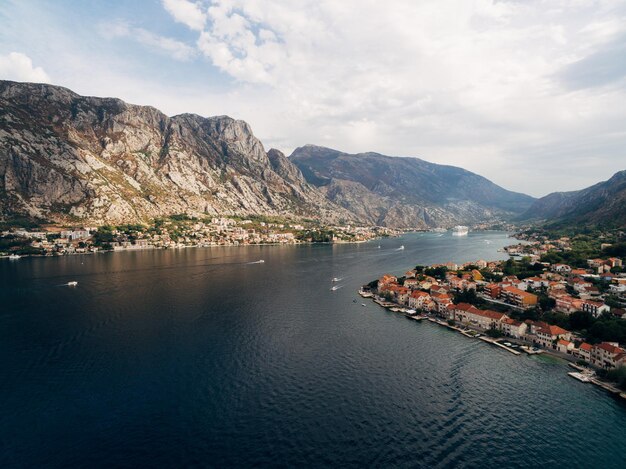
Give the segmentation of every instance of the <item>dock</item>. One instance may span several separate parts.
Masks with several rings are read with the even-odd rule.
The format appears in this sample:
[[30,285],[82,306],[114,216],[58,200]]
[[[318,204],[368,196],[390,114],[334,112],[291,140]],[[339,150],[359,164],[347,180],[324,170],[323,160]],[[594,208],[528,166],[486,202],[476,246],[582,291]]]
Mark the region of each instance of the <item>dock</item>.
[[531,347],[524,345],[520,346],[520,347],[523,351],[529,355],[531,355],[542,354],[543,352],[544,351],[539,349],[535,350]]
[[582,382],[586,383],[591,382],[591,378],[587,375],[583,373],[579,372],[568,372],[567,374],[572,377]]
[[618,396],[622,394],[622,391],[614,386],[608,383],[598,380],[600,379],[594,378],[590,378],[590,382],[596,385],[613,394]]
[[480,337],[479,338],[479,339],[491,344],[495,345],[515,355],[520,355],[522,354],[518,351],[504,345],[489,337],[484,336]]

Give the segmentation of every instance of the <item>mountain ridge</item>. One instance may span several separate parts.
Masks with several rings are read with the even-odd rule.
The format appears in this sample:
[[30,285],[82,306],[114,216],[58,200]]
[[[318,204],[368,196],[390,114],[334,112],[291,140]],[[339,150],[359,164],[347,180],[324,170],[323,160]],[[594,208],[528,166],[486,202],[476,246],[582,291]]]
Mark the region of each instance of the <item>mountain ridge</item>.
[[626,170],[616,172],[611,178],[578,191],[554,192],[536,200],[532,206],[518,218],[521,220],[534,221],[544,220],[553,225],[592,225],[603,224],[609,226],[626,226]]
[[[119,99],[81,96],[68,89],[52,85],[0,81],[0,217],[26,216],[61,223],[102,223],[143,222],[160,216],[177,213],[196,215],[235,215],[256,214],[310,217],[331,223],[358,223],[382,225],[398,228],[426,228],[495,220],[521,213],[534,200],[529,196],[506,191],[481,176],[453,166],[438,165],[416,158],[395,158],[371,152],[360,155],[359,164],[344,164],[348,154],[318,146],[299,147],[289,158],[277,149],[266,150],[247,123],[227,116],[202,117],[196,114],[184,113],[169,117],[154,107],[129,104]],[[333,173],[324,174],[319,167],[332,160],[340,161],[343,165],[333,165]]]
[[295,149],[289,158],[296,164],[308,182],[320,188],[330,200],[356,213],[372,222],[400,226],[411,225],[425,228],[435,226],[450,226],[463,222],[473,222],[511,216],[528,208],[534,199],[529,196],[505,190],[483,177],[458,167],[434,164],[419,158],[409,157],[394,157],[372,152],[352,154],[310,144]]
[[[194,114],[180,114],[170,118],[153,107],[128,104],[115,98],[82,97],[69,90],[51,85],[27,84],[0,81],[0,181],[4,202],[0,208],[5,215],[16,213],[62,222],[74,219],[83,219],[96,222],[120,222],[144,220],[169,213],[183,212],[214,215],[220,214],[259,213],[278,215],[319,216],[327,220],[352,219],[352,215],[326,200],[307,182],[283,154],[273,154],[273,164],[247,123],[224,116],[204,118]],[[292,174],[289,182],[275,173],[272,165]]]

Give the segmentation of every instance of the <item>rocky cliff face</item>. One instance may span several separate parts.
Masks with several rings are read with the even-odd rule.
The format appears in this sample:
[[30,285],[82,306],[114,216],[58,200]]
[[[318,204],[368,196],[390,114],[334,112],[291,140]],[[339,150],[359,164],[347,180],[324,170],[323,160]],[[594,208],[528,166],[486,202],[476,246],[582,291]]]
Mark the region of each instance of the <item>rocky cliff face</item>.
[[423,228],[489,221],[502,217],[510,217],[527,209],[533,201],[532,197],[505,190],[482,177],[460,168],[434,164],[415,158],[390,157],[374,153],[352,155],[322,147],[308,145],[295,150],[290,158],[301,170],[308,182],[317,186],[330,200],[354,213],[367,222],[396,227],[418,227]]
[[299,170],[280,152],[271,149],[268,154],[246,123],[225,116],[208,118],[187,114],[170,118],[154,108],[128,104],[116,99],[82,97],[66,89],[54,86],[0,81],[0,216],[24,215],[61,222],[78,221],[101,223],[135,222],[173,213],[204,214],[262,214],[314,216],[330,221],[354,219],[354,215],[331,202],[304,180]]
[[554,225],[595,225],[600,224],[607,226],[626,227],[626,170],[618,172],[608,180],[579,191],[553,193],[539,199],[520,217],[524,220],[543,220]]
[[118,99],[83,97],[63,88],[49,85],[0,81],[0,218],[25,216],[65,223],[116,223],[146,221],[155,217],[178,213],[194,215],[264,214],[312,217],[328,222],[346,221],[408,228],[442,226],[485,221],[522,212],[531,204],[532,198],[504,190],[481,177],[459,168],[437,165],[413,158],[392,158],[376,154],[349,155],[325,148],[308,146],[297,149],[290,159],[274,149],[267,152],[246,123],[225,116],[206,118],[190,114],[168,117],[153,107],[130,105]]

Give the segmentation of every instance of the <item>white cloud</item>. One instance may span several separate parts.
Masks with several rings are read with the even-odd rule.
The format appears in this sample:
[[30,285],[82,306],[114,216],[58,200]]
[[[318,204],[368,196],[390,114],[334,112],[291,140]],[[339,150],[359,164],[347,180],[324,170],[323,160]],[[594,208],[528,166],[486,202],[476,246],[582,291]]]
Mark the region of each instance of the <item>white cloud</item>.
[[[204,115],[226,114],[248,121],[267,147],[274,146],[287,152],[305,143],[321,144],[351,152],[372,151],[393,155],[418,156],[430,161],[461,166],[483,175],[508,188],[538,195],[590,185],[626,167],[626,81],[622,47],[626,33],[626,0],[390,0],[384,3],[374,0],[211,0],[161,1],[174,20],[190,27],[181,34],[181,27],[170,28],[167,39],[149,31],[159,18],[140,18],[131,6],[125,24],[101,14],[76,21],[76,28],[68,29],[62,15],[76,19],[63,5],[38,9],[16,0],[0,16],[0,54],[16,50],[34,57],[59,83],[83,94],[117,96],[131,102],[154,105],[167,113],[193,112]],[[109,34],[136,41],[186,63],[170,68],[131,48],[127,53],[119,53],[124,41],[103,41],[92,29],[99,21],[112,25]],[[110,13],[120,18],[123,1]]]
[[164,53],[177,60],[185,61],[193,58],[196,54],[196,50],[192,47],[180,41],[170,38],[157,35],[142,28],[132,27],[123,22],[118,22],[111,24],[101,25],[102,32],[105,37],[120,38],[130,38],[148,47]]
[[202,30],[205,24],[206,16],[202,11],[199,4],[186,0],[161,0],[164,7],[174,18],[178,22],[184,24],[194,30]]
[[[438,0],[421,2],[394,0],[382,4],[374,0],[335,1],[301,0],[296,6],[289,0],[232,0],[210,2],[205,27],[198,37],[198,48],[216,67],[238,81],[242,92],[252,103],[230,102],[228,111],[249,119],[259,136],[280,143],[286,151],[304,143],[322,143],[349,151],[375,151],[398,155],[417,155],[437,162],[457,164],[483,174],[509,187],[537,194],[556,188],[573,188],[563,174],[563,147],[570,148],[568,164],[583,158],[593,158],[596,175],[610,168],[626,168],[626,154],[608,152],[604,141],[619,131],[626,117],[626,94],[622,88],[611,92],[609,106],[606,90],[581,89],[574,91],[565,86],[559,76],[570,65],[602,49],[626,32],[626,2],[605,0],[498,2],[487,0]],[[538,173],[554,175],[557,170],[562,179],[553,185],[539,179]]]
[[12,52],[4,56],[0,55],[0,79],[4,79],[11,80],[29,82],[50,82],[50,79],[46,72],[40,67],[34,67],[31,58],[22,53],[16,52]]

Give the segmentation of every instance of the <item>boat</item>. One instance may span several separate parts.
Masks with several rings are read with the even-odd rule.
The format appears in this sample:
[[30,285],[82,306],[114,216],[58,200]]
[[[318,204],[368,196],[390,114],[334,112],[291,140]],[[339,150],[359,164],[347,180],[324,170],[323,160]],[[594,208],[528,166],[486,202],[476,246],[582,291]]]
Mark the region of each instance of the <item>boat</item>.
[[11,260],[16,260],[21,258],[21,256],[16,254],[12,254],[7,257]]
[[382,247],[379,245],[376,247],[379,249]]
[[404,247],[406,246],[402,245],[396,250],[403,250],[406,248]]
[[576,372],[568,372],[567,374],[572,377],[582,382],[591,382],[591,381],[590,377],[582,373]]
[[469,230],[470,229],[466,226],[458,225],[452,228],[452,235],[457,236],[464,236],[468,234]]
[[66,285],[72,287],[74,287],[78,285],[78,282],[76,281],[71,281],[66,284]]
[[360,305],[364,307],[367,305],[364,303],[363,303]]
[[329,290],[334,291],[335,291],[339,289],[341,287],[339,286],[334,286]]
[[338,282],[343,279],[335,277],[330,280],[333,282]]

